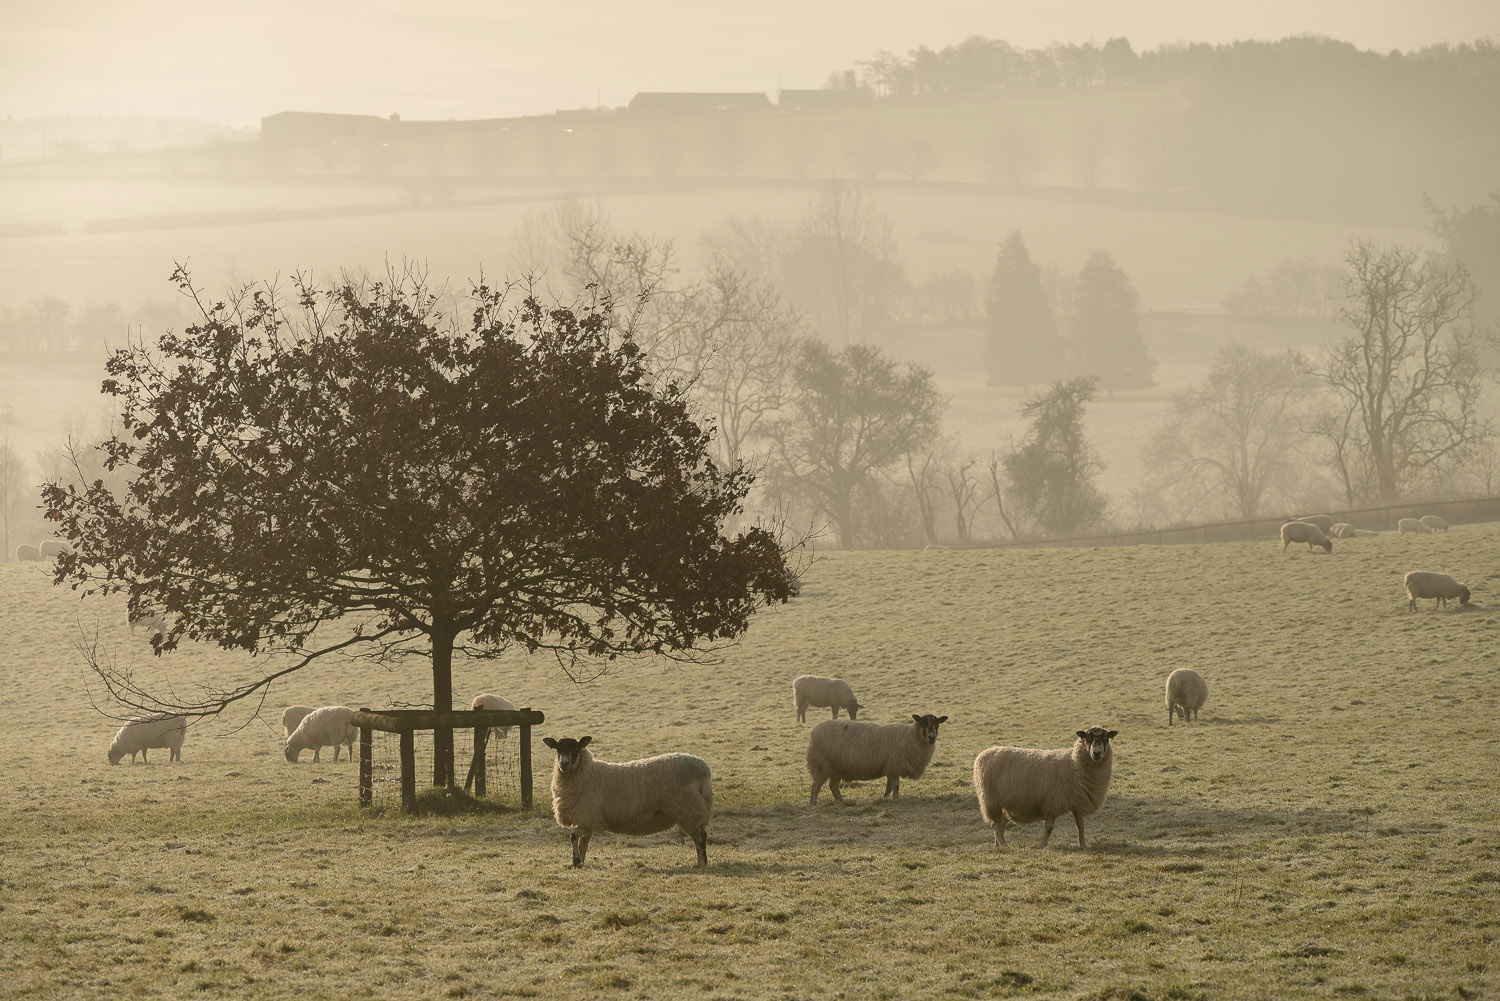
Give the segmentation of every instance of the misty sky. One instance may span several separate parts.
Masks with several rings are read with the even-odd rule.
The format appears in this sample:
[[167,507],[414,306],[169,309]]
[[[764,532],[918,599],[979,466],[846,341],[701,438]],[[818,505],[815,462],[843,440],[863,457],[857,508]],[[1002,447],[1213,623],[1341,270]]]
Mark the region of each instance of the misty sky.
[[624,104],[638,90],[760,90],[820,86],[831,70],[850,66],[881,48],[901,52],[922,43],[938,48],[977,33],[1027,47],[1127,36],[1138,50],[1173,41],[1222,42],[1312,32],[1380,51],[1468,41],[1500,33],[1500,9],[1490,0],[1238,0],[779,0],[733,5],[713,0],[534,0],[523,4],[508,0],[359,0],[265,0],[184,4],[159,0],[0,0],[0,119],[76,115],[151,115],[250,125],[278,110],[319,110],[426,118],[473,118],[547,112],[559,108]]

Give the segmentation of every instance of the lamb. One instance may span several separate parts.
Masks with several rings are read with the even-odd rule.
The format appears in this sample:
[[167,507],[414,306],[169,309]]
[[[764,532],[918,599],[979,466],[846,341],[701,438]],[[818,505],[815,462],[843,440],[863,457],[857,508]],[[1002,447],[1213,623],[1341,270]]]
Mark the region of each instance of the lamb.
[[1429,526],[1423,523],[1419,518],[1399,518],[1397,525],[1399,533],[1404,535],[1408,533],[1417,534],[1430,534],[1432,530]]
[[284,730],[284,738],[289,737],[294,733],[300,724],[307,715],[314,711],[315,707],[300,705],[291,705],[284,708],[281,716],[281,720]]
[[648,835],[677,826],[697,846],[697,867],[707,867],[707,828],[712,816],[713,796],[711,769],[703,759],[686,753],[669,753],[643,759],[614,763],[596,760],[587,749],[591,736],[576,738],[544,738],[544,744],[558,753],[551,784],[554,817],[560,826],[571,829],[572,868],[582,868],[592,835],[599,830],[628,835]]
[[111,765],[117,765],[127,753],[134,764],[136,753],[140,754],[142,763],[149,763],[147,751],[151,748],[169,748],[169,761],[181,761],[180,752],[185,737],[186,719],[180,715],[168,713],[160,713],[127,721],[115,734],[108,751],[108,760]]
[[1052,750],[997,746],[988,747],[975,758],[974,783],[982,816],[993,827],[996,846],[1005,846],[1004,828],[1008,820],[1021,824],[1042,820],[1046,821],[1041,847],[1047,846],[1057,817],[1071,811],[1077,824],[1080,848],[1086,849],[1084,818],[1098,811],[1104,803],[1112,775],[1113,753],[1110,742],[1118,732],[1097,726],[1076,731],[1077,739],[1072,747]]
[[807,706],[832,707],[832,719],[838,719],[840,707],[846,710],[851,721],[856,719],[858,710],[862,708],[847,682],[839,679],[818,676],[804,675],[794,679],[794,694],[798,722],[805,722]]
[[1404,575],[1405,590],[1409,598],[1408,606],[1410,611],[1416,611],[1416,603],[1419,598],[1436,598],[1435,608],[1446,606],[1447,600],[1457,598],[1461,606],[1469,604],[1470,598],[1470,589],[1448,574],[1434,572],[1412,571]]
[[[481,694],[474,697],[471,704],[471,710],[481,710],[479,709],[512,711],[516,708],[511,702],[501,697],[491,694]],[[486,739],[497,736],[502,742],[508,735],[510,726],[491,727],[486,735]]]
[[1358,530],[1348,523],[1337,523],[1332,526],[1332,530],[1329,534],[1330,538],[1353,538],[1358,537]]
[[1290,521],[1282,525],[1280,535],[1283,542],[1283,554],[1292,542],[1306,542],[1310,552],[1315,545],[1323,547],[1325,551],[1331,552],[1332,548],[1331,540],[1317,525],[1301,521]]
[[913,723],[880,724],[847,720],[830,720],[819,723],[811,732],[806,761],[812,781],[809,805],[814,805],[825,780],[834,799],[841,802],[840,782],[886,777],[885,797],[899,798],[900,778],[921,778],[933,756],[939,725],[949,717],[912,714]]
[[1315,515],[1313,516],[1304,516],[1296,518],[1295,520],[1305,523],[1317,525],[1325,534],[1330,534],[1334,523],[1332,517],[1327,515]]
[[1173,724],[1174,711],[1180,712],[1185,722],[1191,719],[1196,720],[1199,712],[1207,697],[1207,683],[1196,671],[1186,668],[1180,668],[1171,672],[1166,683],[1165,694],[1169,726]]
[[37,561],[41,558],[38,546],[29,544],[21,544],[16,547],[15,554],[16,561]]
[[308,713],[293,732],[286,738],[285,757],[288,762],[298,762],[302,750],[309,748],[314,750],[314,762],[319,761],[320,747],[332,745],[335,751],[335,763],[338,759],[340,745],[347,745],[351,762],[354,743],[358,737],[358,728],[350,721],[354,710],[345,706],[325,706]]
[[1433,532],[1447,532],[1450,526],[1448,522],[1440,516],[1434,515],[1423,515],[1419,520]]

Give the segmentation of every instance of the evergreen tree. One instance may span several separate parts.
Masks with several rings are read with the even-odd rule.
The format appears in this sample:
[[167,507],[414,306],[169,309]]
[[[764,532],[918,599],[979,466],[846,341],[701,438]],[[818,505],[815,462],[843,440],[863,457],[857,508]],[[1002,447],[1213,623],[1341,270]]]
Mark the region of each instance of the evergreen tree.
[[1021,233],[1018,229],[1010,234],[1000,248],[987,295],[987,323],[983,352],[989,385],[1025,385],[1048,382],[1059,377],[1063,369],[1063,348],[1050,302],[1041,282],[1040,268],[1031,259]]
[[1128,277],[1106,251],[1095,251],[1080,274],[1076,297],[1071,312],[1067,348],[1069,373],[1078,376],[1089,375],[1098,376],[1100,387],[1106,390],[1146,388],[1153,385],[1152,372],[1156,363],[1147,353],[1138,322],[1138,294]]

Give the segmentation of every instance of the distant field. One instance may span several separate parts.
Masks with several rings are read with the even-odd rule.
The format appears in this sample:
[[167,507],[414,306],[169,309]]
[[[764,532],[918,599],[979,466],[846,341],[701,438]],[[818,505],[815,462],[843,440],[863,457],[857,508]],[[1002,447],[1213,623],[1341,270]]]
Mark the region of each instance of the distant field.
[[[359,810],[351,764],[286,765],[272,728],[239,712],[191,731],[180,763],[108,767],[104,755],[115,725],[90,711],[72,637],[80,626],[144,679],[181,685],[210,673],[225,682],[259,668],[240,656],[189,648],[159,662],[125,631],[121,606],[53,589],[34,565],[0,564],[0,674],[10,705],[0,744],[10,780],[0,786],[0,998],[229,995],[248,998],[451,997],[820,997],[1307,998],[1492,997],[1500,990],[1500,792],[1496,741],[1500,524],[1431,536],[1340,541],[1332,554],[1281,553],[1278,542],[1126,549],[829,554],[810,569],[801,598],[760,615],[746,640],[714,667],[625,664],[597,683],[575,688],[543,660],[457,665],[458,697],[491,690],[548,714],[540,735],[593,736],[599,756],[616,760],[674,749],[700,754],[714,767],[717,802],[706,874],[691,870],[692,846],[671,836],[596,839],[585,870],[569,872],[567,838],[542,809],[457,819],[411,819]],[[809,724],[796,724],[789,679],[804,671],[846,677],[877,722],[928,712],[948,715],[931,769],[895,802],[880,800],[881,783],[860,783],[843,806],[807,807],[803,757]],[[1115,784],[1082,852],[1066,817],[1045,851],[1039,824],[1010,831],[1013,848],[993,850],[969,788],[973,756],[991,743],[1057,747],[1095,722],[1119,730]],[[266,717],[292,702],[385,705],[431,698],[421,664],[386,669],[343,662],[310,668],[274,690]],[[1453,571],[1475,591],[1470,609],[1408,613],[1399,577],[1414,568]],[[1200,724],[1167,728],[1161,682],[1177,666],[1199,669],[1211,686]],[[537,784],[544,791],[551,757],[538,747]]]

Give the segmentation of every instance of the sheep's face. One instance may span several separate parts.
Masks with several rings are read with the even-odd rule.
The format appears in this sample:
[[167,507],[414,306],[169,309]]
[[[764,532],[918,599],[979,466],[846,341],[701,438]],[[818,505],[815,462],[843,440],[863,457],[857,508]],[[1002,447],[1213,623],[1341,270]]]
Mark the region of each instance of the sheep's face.
[[125,752],[122,750],[118,750],[112,747],[108,753],[109,765],[118,765],[122,759]]
[[1469,604],[1470,598],[1470,592],[1466,585],[1460,583],[1459,588],[1459,601],[1460,605],[1465,605]]
[[862,707],[856,702],[848,703],[844,708],[851,720],[857,719],[857,713]]
[[1101,763],[1110,753],[1110,741],[1117,736],[1118,731],[1108,730],[1095,725],[1087,730],[1076,730],[1077,737],[1085,746],[1086,751],[1092,761]]
[[1327,552],[1331,552],[1333,547],[1330,539],[1325,538],[1317,543],[1319,545]]
[[939,725],[949,719],[946,715],[941,717],[930,715],[923,715],[913,714],[913,719],[923,739],[930,744],[935,744],[938,738]]
[[557,770],[561,773],[567,773],[575,769],[582,759],[582,753],[591,740],[591,736],[586,736],[577,739],[571,738],[554,739],[550,737],[544,738],[544,744],[557,752]]

